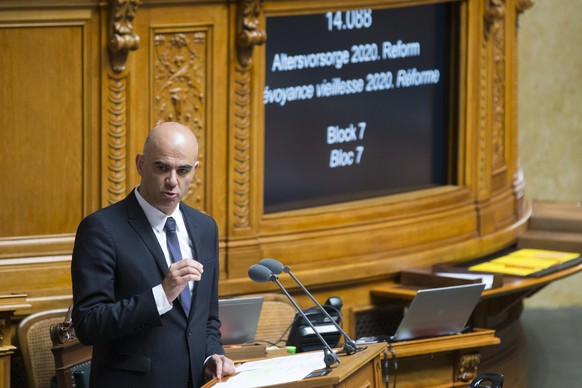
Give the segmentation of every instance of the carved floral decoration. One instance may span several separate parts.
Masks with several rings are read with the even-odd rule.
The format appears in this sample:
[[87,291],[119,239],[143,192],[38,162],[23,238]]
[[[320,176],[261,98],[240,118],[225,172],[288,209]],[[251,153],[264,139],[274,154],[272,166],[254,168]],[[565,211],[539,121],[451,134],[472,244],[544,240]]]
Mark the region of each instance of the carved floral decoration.
[[[199,146],[199,153],[198,158],[203,166],[205,154],[205,140],[204,136],[205,124],[206,97],[207,67],[206,61],[207,43],[207,33],[203,31],[180,31],[167,33],[157,32],[154,38],[153,78],[154,92],[153,108],[155,124],[167,121],[179,122],[190,127],[198,138]],[[195,177],[187,197],[191,199],[191,194],[195,192],[196,196],[192,205],[201,206],[203,192],[202,188],[203,174],[201,170]]]

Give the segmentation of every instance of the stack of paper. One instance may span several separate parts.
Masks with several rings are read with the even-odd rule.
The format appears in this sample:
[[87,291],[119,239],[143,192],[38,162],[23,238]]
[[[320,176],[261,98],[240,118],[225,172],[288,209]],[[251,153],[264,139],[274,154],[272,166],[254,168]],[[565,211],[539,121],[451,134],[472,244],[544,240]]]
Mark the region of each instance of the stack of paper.
[[479,272],[491,272],[519,276],[528,276],[543,271],[549,270],[554,267],[560,268],[560,265],[580,257],[579,253],[566,252],[532,249],[521,249],[507,255],[469,267],[469,270]]
[[236,368],[237,375],[230,377],[227,381],[218,383],[213,387],[218,388],[236,388],[263,387],[271,385],[288,383],[300,380],[316,369],[321,369],[325,367],[323,351],[302,353],[295,355],[266,359],[244,363]]

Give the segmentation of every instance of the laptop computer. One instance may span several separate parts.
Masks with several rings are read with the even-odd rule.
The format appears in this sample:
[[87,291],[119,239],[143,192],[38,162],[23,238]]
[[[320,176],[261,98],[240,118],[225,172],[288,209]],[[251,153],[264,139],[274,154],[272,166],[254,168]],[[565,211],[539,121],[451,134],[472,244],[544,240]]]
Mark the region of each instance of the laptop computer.
[[263,297],[246,297],[242,298],[219,299],[219,316],[221,323],[221,336],[223,345],[231,345],[248,343],[254,341],[256,333],[259,318],[263,302]]
[[465,327],[475,307],[479,301],[482,292],[485,287],[485,283],[475,283],[465,285],[419,290],[408,307],[395,333],[391,338],[392,342],[416,339],[427,337],[434,337],[461,333]]

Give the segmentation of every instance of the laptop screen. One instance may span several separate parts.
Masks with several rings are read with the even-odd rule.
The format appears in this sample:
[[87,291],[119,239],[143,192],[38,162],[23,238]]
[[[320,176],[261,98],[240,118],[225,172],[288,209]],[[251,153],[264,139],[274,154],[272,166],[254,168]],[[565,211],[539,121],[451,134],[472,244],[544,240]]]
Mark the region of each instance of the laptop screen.
[[461,333],[465,327],[479,299],[486,284],[480,283],[420,290],[419,290],[407,310],[392,339],[394,341],[410,340],[427,337],[434,337]]
[[219,299],[219,316],[221,323],[221,336],[223,345],[228,345],[249,343],[254,341],[260,314],[263,302],[263,297],[247,297],[243,298]]

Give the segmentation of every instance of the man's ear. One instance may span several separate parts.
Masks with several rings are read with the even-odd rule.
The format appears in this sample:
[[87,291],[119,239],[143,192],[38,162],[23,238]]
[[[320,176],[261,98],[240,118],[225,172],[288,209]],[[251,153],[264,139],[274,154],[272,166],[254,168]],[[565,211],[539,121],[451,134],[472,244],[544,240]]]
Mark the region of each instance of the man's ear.
[[142,176],[143,176],[143,163],[144,163],[142,154],[137,154],[135,159],[136,167],[137,170],[139,175]]

